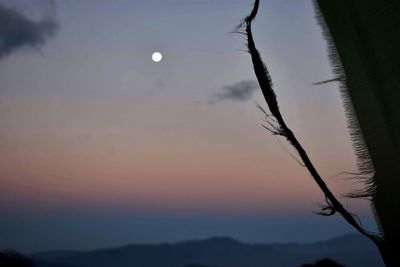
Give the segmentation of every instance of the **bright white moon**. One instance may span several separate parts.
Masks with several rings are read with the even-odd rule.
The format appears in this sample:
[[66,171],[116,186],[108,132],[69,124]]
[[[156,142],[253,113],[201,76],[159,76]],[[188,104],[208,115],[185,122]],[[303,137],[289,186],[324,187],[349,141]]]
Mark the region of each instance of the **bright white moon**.
[[160,62],[162,59],[162,54],[159,52],[154,52],[152,55],[152,60],[155,62]]

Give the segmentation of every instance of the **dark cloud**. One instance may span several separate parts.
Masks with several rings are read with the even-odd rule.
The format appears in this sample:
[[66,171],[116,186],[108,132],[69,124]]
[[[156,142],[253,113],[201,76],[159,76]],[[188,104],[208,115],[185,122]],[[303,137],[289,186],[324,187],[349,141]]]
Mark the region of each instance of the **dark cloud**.
[[46,18],[39,21],[34,21],[30,19],[21,12],[5,6],[0,3],[0,60],[6,56],[22,48],[37,48],[43,46],[48,38],[54,35],[58,28],[57,22],[52,18]]
[[244,101],[250,99],[255,91],[259,88],[259,86],[257,82],[253,80],[244,80],[246,81],[241,81],[236,83],[232,85],[224,86],[222,88],[222,92],[216,94],[210,97],[209,102],[209,103],[213,104],[222,101],[227,100],[240,101]]

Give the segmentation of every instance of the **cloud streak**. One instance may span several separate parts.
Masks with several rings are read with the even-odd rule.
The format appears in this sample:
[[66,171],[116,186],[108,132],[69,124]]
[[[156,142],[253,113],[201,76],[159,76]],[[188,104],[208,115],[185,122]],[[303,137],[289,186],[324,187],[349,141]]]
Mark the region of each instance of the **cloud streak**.
[[251,98],[253,94],[259,87],[258,83],[256,81],[252,80],[245,80],[236,83],[232,85],[223,86],[222,88],[222,92],[214,94],[214,95],[209,98],[209,103],[212,104],[227,100],[234,101],[245,101],[251,99]]
[[9,55],[23,48],[39,48],[45,44],[48,38],[53,37],[59,27],[57,22],[52,18],[46,18],[39,21],[33,21],[18,11],[0,4],[0,60]]

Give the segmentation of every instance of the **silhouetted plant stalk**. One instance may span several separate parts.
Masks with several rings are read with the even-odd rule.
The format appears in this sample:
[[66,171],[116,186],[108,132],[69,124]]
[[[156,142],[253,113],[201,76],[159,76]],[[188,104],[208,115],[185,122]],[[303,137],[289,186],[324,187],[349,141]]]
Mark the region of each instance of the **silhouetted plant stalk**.
[[[266,124],[262,126],[274,135],[285,137],[290,144],[294,147],[302,161],[302,166],[306,167],[313,178],[325,196],[326,202],[319,213],[324,216],[330,216],[338,213],[353,227],[360,233],[370,239],[379,247],[382,245],[382,240],[379,236],[364,229],[356,216],[350,212],[345,208],[326,184],[320,175],[303,147],[297,139],[295,135],[286,123],[280,111],[276,95],[274,91],[272,82],[268,70],[261,57],[257,49],[253,38],[252,29],[252,23],[256,17],[259,7],[260,0],[255,0],[253,8],[251,12],[241,23],[237,28],[237,32],[246,35],[248,51],[251,55],[254,71],[269,109],[269,113],[259,106],[266,116]],[[245,30],[240,32],[240,29]]]

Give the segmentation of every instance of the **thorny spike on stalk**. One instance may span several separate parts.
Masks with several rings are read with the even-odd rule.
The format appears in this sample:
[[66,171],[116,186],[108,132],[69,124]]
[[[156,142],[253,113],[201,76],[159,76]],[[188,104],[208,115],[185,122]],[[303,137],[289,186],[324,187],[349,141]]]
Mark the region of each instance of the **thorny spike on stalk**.
[[267,104],[271,114],[267,113],[264,109],[260,108],[265,113],[268,126],[264,125],[265,128],[273,134],[285,137],[290,144],[294,147],[301,159],[304,165],[308,170],[315,181],[325,196],[326,200],[326,205],[322,207],[319,214],[329,216],[338,213],[351,225],[359,232],[370,239],[378,245],[381,241],[380,237],[365,230],[362,226],[357,217],[348,211],[340,202],[326,184],[319,174],[308,156],[308,155],[291,130],[286,124],[280,111],[276,96],[268,70],[261,57],[255,45],[252,32],[252,23],[256,17],[259,8],[260,0],[255,0],[251,14],[245,17],[237,28],[238,32],[241,28],[245,31],[247,38],[247,44],[252,60],[254,71]]

